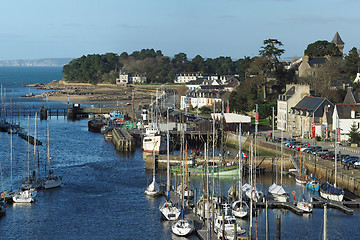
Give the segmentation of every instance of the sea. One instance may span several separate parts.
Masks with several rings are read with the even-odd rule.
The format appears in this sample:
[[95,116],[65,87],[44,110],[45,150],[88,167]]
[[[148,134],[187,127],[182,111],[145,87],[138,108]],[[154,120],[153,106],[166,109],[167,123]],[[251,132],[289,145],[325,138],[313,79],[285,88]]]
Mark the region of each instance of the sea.
[[[8,204],[6,216],[0,217],[0,239],[171,239],[198,239],[195,235],[184,238],[177,237],[171,233],[171,223],[161,219],[159,207],[164,198],[152,198],[145,196],[144,191],[152,179],[152,173],[145,170],[144,156],[140,148],[131,153],[124,153],[116,151],[112,143],[106,142],[101,134],[89,132],[87,128],[88,119],[69,121],[63,116],[52,116],[49,120],[50,135],[49,140],[49,149],[55,174],[64,176],[62,188],[47,190],[39,190],[36,202],[31,204]],[[35,168],[41,176],[45,175],[44,163],[47,159],[46,134],[47,121],[41,121],[33,116],[20,116],[12,119],[33,135],[37,124],[37,136],[44,144],[38,147],[35,156],[33,146],[17,136],[0,132],[1,190],[18,189],[22,180]],[[5,93],[3,97],[7,108],[26,108],[39,109],[43,106],[56,109],[67,108],[68,102],[29,98],[22,97],[30,92],[36,94],[45,91],[25,86],[30,83],[46,83],[63,78],[61,67],[0,67],[0,81]],[[289,210],[275,209],[268,209],[268,219],[269,239],[276,239],[276,218],[281,217],[281,239],[322,239],[324,210],[316,208],[312,214],[297,215]],[[347,215],[339,210],[330,208],[327,212],[328,232],[328,239],[360,239],[360,211],[356,208],[353,215]],[[293,177],[283,175],[283,185],[289,193],[296,192],[295,198],[309,198],[318,194],[296,184]],[[266,210],[260,209],[253,223],[253,235],[265,240],[266,222]],[[229,188],[237,183],[235,177],[215,179],[216,193],[225,194]],[[267,194],[267,189],[276,179],[276,173],[257,176],[257,187]],[[201,192],[203,188],[203,180],[199,177],[190,177],[190,186]],[[159,183],[166,183],[166,172],[158,172],[155,177]],[[237,221],[248,233],[249,219]],[[172,175],[172,182],[179,181]],[[83,101],[83,105],[91,105]]]

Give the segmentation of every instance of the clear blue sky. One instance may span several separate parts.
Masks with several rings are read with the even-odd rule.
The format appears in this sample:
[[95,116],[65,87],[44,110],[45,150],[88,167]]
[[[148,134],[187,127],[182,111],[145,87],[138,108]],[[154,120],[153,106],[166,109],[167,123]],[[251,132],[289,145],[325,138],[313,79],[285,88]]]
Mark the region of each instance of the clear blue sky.
[[0,19],[0,60],[15,59],[32,59],[52,57],[71,57],[75,58],[88,54],[112,52],[120,54],[124,51],[130,53],[147,47],[162,51],[164,55],[170,56],[183,51],[190,59],[199,54],[204,57],[230,56],[234,59],[257,55],[264,39],[275,38],[281,41],[285,50],[283,57],[301,56],[308,44],[320,40],[331,41],[337,30],[345,43],[345,54],[353,47],[360,48],[359,14],[360,0],[151,0],[64,0],[60,1],[38,0],[20,0],[16,1],[2,1]]

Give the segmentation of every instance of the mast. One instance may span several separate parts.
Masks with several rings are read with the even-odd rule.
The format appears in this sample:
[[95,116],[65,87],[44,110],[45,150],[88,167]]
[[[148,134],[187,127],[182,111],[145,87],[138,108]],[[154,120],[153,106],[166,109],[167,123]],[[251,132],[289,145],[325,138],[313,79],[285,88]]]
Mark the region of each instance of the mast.
[[242,190],[241,192],[242,186],[242,161],[241,138],[242,133],[241,132],[241,121],[239,124],[239,155],[239,161],[238,174],[239,178],[238,182],[239,186],[238,187],[238,191],[240,203],[242,206]]
[[37,137],[37,111],[35,111],[35,126],[34,141],[33,139],[34,145],[34,155],[33,170],[33,179],[35,179],[36,175],[35,177],[36,173],[35,174],[36,163],[36,153]]
[[13,154],[13,145],[12,141],[13,139],[12,135],[13,137],[12,131],[10,131],[10,163],[11,161],[10,169],[11,167],[10,171],[11,175],[10,179],[11,189],[12,192],[13,183],[12,180],[12,173],[13,169],[12,171]]
[[213,108],[213,122],[212,126],[213,134],[212,141],[213,139],[213,149],[212,170],[212,182],[213,180],[212,189],[211,199],[212,215],[212,219],[211,223],[212,229],[214,225],[214,221],[215,215],[214,210],[215,210],[213,205],[212,202],[212,197],[214,196],[215,192],[215,180],[214,176],[215,158],[215,101],[214,99]]
[[28,169],[28,184],[30,181],[30,116],[28,116],[28,129],[27,138],[28,144],[27,142],[28,150],[28,165],[27,163],[28,167],[27,165]]
[[170,172],[169,155],[169,126],[168,128],[169,124],[169,108],[167,108],[167,191],[169,195],[170,189]]
[[251,160],[250,165],[250,183],[251,187],[250,192],[251,190],[250,201],[250,217],[249,234],[249,239],[251,239],[252,233],[252,224],[253,206],[253,198],[254,192],[252,172],[253,172],[253,156],[254,158],[253,151],[253,141],[251,140],[250,156]]
[[281,180],[281,187],[283,184],[283,173],[282,175],[283,171],[283,130],[284,132],[283,128],[281,131],[281,172],[280,176]]
[[[47,117],[48,115],[47,120],[47,159],[49,171],[49,178],[51,174],[51,166],[50,157],[50,153],[49,149],[50,149],[49,145],[50,143],[49,128],[49,114],[47,109]],[[46,164],[45,167],[46,168]],[[46,169],[45,170],[46,173]]]
[[340,135],[339,120],[338,113],[336,116],[336,132],[335,136],[336,134],[335,149],[335,174],[334,187],[336,187],[337,183],[337,160],[338,148],[338,144],[340,141]]

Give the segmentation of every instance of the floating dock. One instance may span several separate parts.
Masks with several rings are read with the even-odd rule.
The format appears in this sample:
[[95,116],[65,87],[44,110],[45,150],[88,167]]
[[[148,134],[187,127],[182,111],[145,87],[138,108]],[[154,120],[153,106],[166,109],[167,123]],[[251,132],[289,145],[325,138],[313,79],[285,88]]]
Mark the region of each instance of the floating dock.
[[114,145],[117,151],[127,151],[127,152],[136,150],[135,149],[135,145],[133,137],[125,130],[121,129],[114,129],[112,132],[113,135],[112,142]]

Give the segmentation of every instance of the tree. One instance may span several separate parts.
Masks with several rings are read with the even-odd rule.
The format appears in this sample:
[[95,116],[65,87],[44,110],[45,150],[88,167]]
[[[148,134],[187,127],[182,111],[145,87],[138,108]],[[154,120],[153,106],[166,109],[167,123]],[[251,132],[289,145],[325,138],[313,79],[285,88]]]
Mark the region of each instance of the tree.
[[212,108],[207,106],[204,106],[198,109],[200,110],[202,114],[210,114],[212,112]]
[[341,67],[343,71],[344,72],[349,75],[356,75],[357,72],[359,72],[360,63],[360,59],[357,48],[355,47],[353,47],[349,52],[349,54],[344,57],[344,60]]
[[350,128],[349,133],[349,137],[350,137],[349,139],[351,143],[356,143],[357,145],[360,141],[360,135],[359,128],[358,128],[356,123],[354,121]]
[[340,56],[342,55],[335,43],[331,43],[325,40],[321,41],[317,41],[308,45],[306,50],[304,51],[305,55],[309,56],[310,57],[315,57],[334,56]]
[[259,52],[261,57],[257,59],[257,65],[259,74],[262,79],[262,80],[261,84],[263,88],[264,100],[266,100],[267,93],[266,90],[266,86],[267,78],[274,73],[277,69],[279,65],[279,59],[281,55],[285,52],[285,50],[280,48],[280,47],[284,45],[279,40],[275,39],[268,39],[263,41],[264,46],[260,48],[262,48]]

